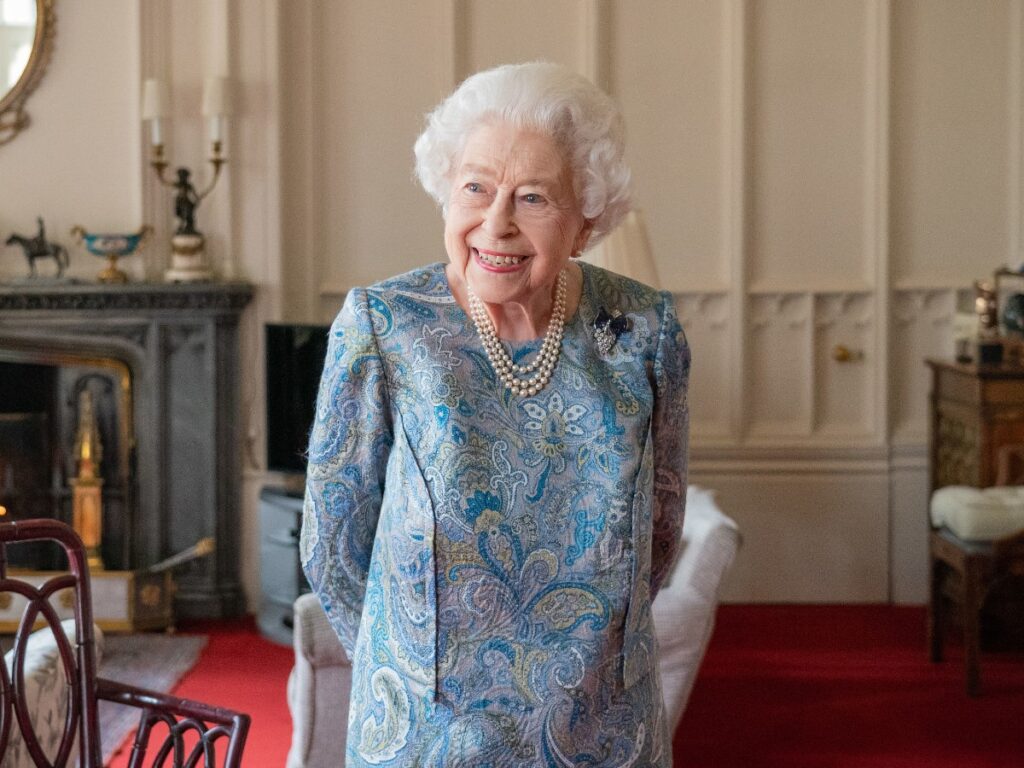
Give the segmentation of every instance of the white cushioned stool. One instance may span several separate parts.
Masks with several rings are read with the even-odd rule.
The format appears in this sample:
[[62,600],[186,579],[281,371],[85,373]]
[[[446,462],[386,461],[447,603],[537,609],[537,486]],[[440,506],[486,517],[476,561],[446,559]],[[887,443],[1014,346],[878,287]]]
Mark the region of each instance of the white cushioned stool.
[[948,486],[937,490],[932,495],[930,508],[932,525],[937,528],[946,527],[959,538],[970,541],[990,541],[1008,536],[1024,529],[1024,486],[999,486],[982,489],[965,486]]

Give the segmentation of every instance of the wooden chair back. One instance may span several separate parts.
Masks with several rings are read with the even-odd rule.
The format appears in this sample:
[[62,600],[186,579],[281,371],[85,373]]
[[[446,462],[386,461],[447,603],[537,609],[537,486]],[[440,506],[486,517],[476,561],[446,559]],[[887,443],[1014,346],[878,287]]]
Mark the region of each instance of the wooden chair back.
[[[19,728],[26,749],[37,767],[63,766],[72,761],[71,751],[78,734],[80,765],[101,765],[99,744],[98,705],[94,693],[96,676],[94,638],[89,576],[85,552],[79,538],[72,529],[54,520],[27,520],[18,522],[0,523],[0,594],[18,595],[26,600],[12,650],[13,661],[9,674],[6,664],[0,664],[0,756],[5,755],[15,726]],[[68,698],[62,736],[52,763],[43,751],[26,698],[25,664],[29,637],[41,619],[53,634],[67,684],[66,694]],[[52,540],[64,549],[68,559],[68,573],[51,578],[39,587],[10,575],[7,568],[7,547],[11,542]],[[69,590],[73,596],[75,635],[74,645],[69,639],[51,602],[54,595],[61,590]]]
[[[5,664],[0,664],[0,765],[4,765],[13,730],[19,728],[28,753],[36,768],[64,768],[75,763],[75,756],[83,768],[102,768],[98,704],[103,699],[140,710],[139,724],[129,763],[130,768],[215,768],[239,768],[250,721],[249,715],[106,680],[97,675],[90,580],[84,546],[73,529],[57,520],[27,520],[0,523],[0,594],[19,595],[26,600],[13,646],[13,661],[9,674]],[[61,740],[50,758],[42,749],[25,694],[24,670],[29,636],[40,622],[53,633],[67,684],[67,705]],[[53,541],[62,547],[68,558],[68,572],[52,577],[38,587],[7,572],[7,547],[18,542]],[[75,640],[69,639],[51,602],[56,592],[69,589],[73,597]],[[77,755],[71,754],[76,734],[79,738]]]

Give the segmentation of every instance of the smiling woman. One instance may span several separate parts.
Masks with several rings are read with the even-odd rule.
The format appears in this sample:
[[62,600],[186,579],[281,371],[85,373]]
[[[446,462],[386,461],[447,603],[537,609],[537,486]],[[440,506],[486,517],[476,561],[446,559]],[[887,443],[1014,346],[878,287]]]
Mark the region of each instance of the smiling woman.
[[310,445],[301,550],[304,569],[353,665],[346,766],[499,765],[515,768],[575,765],[660,768],[672,762],[654,643],[650,605],[677,553],[686,491],[687,389],[690,354],[669,295],[574,259],[613,228],[629,208],[629,171],[624,162],[622,118],[612,100],[580,75],[553,64],[523,64],[483,72],[468,79],[432,113],[416,145],[417,175],[444,211],[448,264],[434,264],[350,293],[332,328]]
[[[464,306],[479,296],[499,336],[512,340],[527,340],[540,336],[550,317],[555,284],[573,257],[585,248],[593,225],[579,211],[572,182],[572,174],[555,139],[544,133],[499,121],[493,125],[483,125],[471,134],[454,173],[445,222],[445,240],[450,262],[446,272],[455,297]],[[571,317],[578,303],[582,281],[577,268],[572,270],[564,309]]]
[[52,48],[55,23],[53,0],[0,0],[0,145],[10,141],[17,133],[28,125],[29,119],[24,110],[25,101],[38,84],[46,67]]

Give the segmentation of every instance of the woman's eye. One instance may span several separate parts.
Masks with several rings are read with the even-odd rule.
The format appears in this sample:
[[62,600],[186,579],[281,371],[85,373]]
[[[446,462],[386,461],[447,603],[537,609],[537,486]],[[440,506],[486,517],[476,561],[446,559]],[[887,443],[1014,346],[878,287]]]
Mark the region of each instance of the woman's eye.
[[528,193],[522,196],[523,201],[529,204],[537,204],[543,202],[544,198],[540,195],[536,193]]
[[465,185],[466,191],[473,193],[480,193],[483,189],[481,184],[474,182],[470,182]]

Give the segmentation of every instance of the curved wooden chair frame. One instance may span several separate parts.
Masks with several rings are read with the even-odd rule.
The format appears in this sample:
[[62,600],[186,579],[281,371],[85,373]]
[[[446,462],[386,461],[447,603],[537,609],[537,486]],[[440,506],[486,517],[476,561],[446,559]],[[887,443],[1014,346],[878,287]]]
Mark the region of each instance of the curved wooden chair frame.
[[[239,767],[250,722],[249,715],[98,678],[96,666],[90,582],[85,551],[81,541],[72,528],[54,520],[28,520],[19,522],[0,523],[0,593],[19,595],[26,601],[13,646],[13,661],[9,674],[5,664],[0,664],[0,766],[3,762],[16,724],[20,731],[29,755],[38,768],[63,768],[74,763],[73,747],[76,734],[79,738],[78,763],[85,768],[102,768],[97,701],[105,700],[140,709],[140,720],[129,763],[130,768],[141,768],[148,764],[156,768]],[[24,672],[28,638],[40,620],[54,635],[66,680],[68,701],[61,741],[51,762],[40,745],[25,696]],[[57,542],[68,556],[69,572],[50,579],[38,587],[7,574],[7,546],[14,543],[45,540]],[[50,600],[59,590],[70,589],[73,594],[75,641],[69,639]],[[217,759],[217,752],[223,747],[221,763]],[[147,753],[154,757],[147,763]]]

